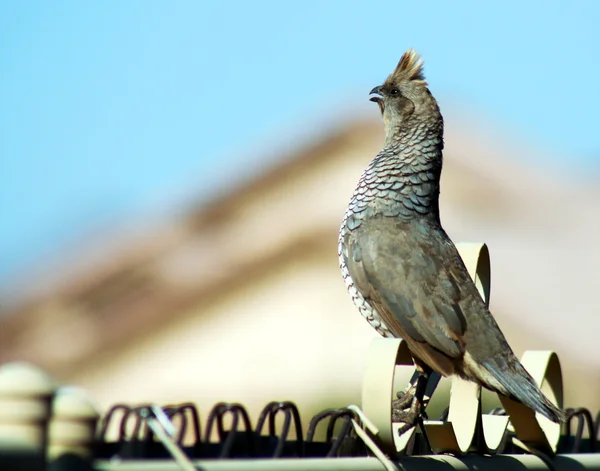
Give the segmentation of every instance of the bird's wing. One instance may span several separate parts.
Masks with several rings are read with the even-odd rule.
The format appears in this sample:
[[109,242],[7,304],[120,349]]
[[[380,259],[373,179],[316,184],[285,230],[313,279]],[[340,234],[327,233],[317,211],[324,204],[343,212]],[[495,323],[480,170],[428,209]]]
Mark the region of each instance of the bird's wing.
[[370,223],[363,223],[348,241],[348,269],[357,287],[379,313],[384,323],[395,335],[403,337],[407,335],[417,342],[425,342],[449,357],[454,358],[461,356],[464,350],[463,335],[466,328],[466,320],[461,308],[461,284],[465,282],[464,277],[468,277],[456,249],[443,230],[419,227],[400,227],[398,222],[390,218],[382,218]]

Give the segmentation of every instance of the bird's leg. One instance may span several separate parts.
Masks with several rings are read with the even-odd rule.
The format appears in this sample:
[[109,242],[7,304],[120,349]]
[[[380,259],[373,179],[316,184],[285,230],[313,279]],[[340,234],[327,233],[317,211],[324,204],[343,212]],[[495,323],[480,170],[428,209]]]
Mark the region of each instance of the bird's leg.
[[[398,430],[398,434],[401,435],[415,425],[422,412],[424,395],[428,381],[430,375],[425,372],[420,371],[418,378],[414,386],[414,392],[411,398],[409,410],[397,409],[392,409],[392,422],[404,422],[404,425]],[[409,392],[412,388],[412,385],[409,389]],[[404,398],[398,400],[402,401]]]
[[397,391],[397,399],[392,402],[392,411],[401,411],[409,407],[412,401],[415,394],[418,380],[417,376],[417,380],[412,383],[410,383],[404,391]]

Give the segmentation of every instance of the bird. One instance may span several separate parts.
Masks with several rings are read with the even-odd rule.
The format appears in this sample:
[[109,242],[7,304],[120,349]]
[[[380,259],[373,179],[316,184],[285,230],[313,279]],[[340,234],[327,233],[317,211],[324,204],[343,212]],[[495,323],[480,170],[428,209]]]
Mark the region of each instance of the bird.
[[444,121],[437,102],[429,89],[425,78],[422,57],[413,49],[408,49],[383,84],[373,88],[369,94],[380,110],[385,130],[384,147],[370,162],[360,178],[343,218],[338,238],[338,252],[340,267],[348,292],[360,313],[382,337],[405,339],[418,373],[417,381],[399,395],[392,406],[394,422],[405,422],[400,434],[416,424],[422,412],[424,390],[432,371],[446,377],[455,375],[519,402],[557,423],[565,422],[565,413],[547,399],[515,355],[472,280],[455,246],[441,225],[439,207],[440,179],[442,170]]

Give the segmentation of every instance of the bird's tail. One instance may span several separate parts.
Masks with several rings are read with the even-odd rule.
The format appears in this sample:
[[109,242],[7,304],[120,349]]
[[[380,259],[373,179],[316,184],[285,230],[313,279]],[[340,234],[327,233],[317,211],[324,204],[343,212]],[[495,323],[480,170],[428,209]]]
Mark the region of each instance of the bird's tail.
[[535,411],[540,413],[550,420],[556,423],[562,423],[566,421],[566,414],[549,401],[536,384],[534,380],[515,356],[508,361],[504,358],[495,357],[483,362],[483,365],[508,392],[508,396],[527,406]]

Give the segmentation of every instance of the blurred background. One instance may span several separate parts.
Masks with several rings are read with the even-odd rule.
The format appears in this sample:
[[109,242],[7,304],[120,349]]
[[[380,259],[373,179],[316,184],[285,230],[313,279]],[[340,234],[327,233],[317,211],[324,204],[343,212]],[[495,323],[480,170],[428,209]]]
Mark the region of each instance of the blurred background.
[[128,0],[93,1],[0,2],[0,361],[29,360],[41,365],[61,381],[86,387],[103,408],[117,402],[197,402],[204,413],[217,401],[240,401],[255,413],[269,400],[294,400],[305,412],[359,401],[365,353],[375,333],[354,309],[339,273],[336,251],[338,226],[360,173],[383,144],[378,108],[368,101],[368,90],[382,82],[409,46],[424,56],[426,76],[446,118],[446,148],[441,200],[443,224],[454,241],[483,241],[489,245],[492,261],[492,311],[518,355],[528,348],[557,350],[564,368],[567,405],[600,408],[600,274],[600,188],[598,115],[600,96],[597,90],[600,3],[593,2],[437,2],[223,2]]

